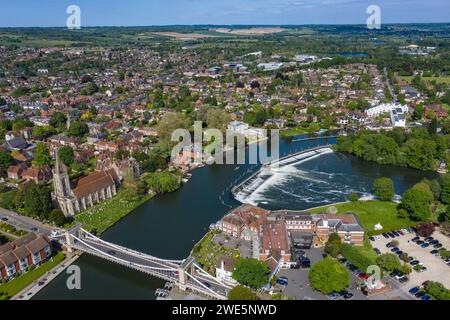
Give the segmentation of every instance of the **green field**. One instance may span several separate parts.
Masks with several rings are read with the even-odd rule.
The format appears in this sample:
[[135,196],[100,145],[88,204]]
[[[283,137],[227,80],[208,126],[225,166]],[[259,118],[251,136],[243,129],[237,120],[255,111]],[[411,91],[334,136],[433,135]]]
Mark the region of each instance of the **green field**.
[[153,197],[148,194],[136,201],[128,201],[123,198],[121,190],[119,191],[115,197],[100,203],[76,215],[72,225],[79,223],[82,223],[84,229],[90,231],[95,228],[98,234],[100,234],[113,225],[132,211]]
[[3,299],[7,297],[12,297],[14,296],[30,284],[45,274],[45,273],[53,268],[66,258],[62,252],[58,252],[52,259],[46,262],[40,266],[24,274],[19,277],[8,282],[0,286],[0,291],[3,295]]
[[[354,212],[358,217],[365,230],[370,234],[380,233],[380,231],[374,231],[374,224],[380,223],[383,227],[383,232],[416,225],[418,223],[397,216],[397,204],[393,202],[380,201],[376,200],[369,201],[348,202],[333,205],[338,209],[338,213]],[[310,210],[307,210],[313,213],[319,213],[325,211],[330,205]]]
[[283,137],[289,137],[306,134],[309,133],[305,130],[300,128],[293,128],[295,129],[290,129],[282,130],[280,131],[280,135]]
[[[437,83],[441,83],[450,84],[450,76],[441,76],[437,77],[433,76],[431,77],[422,77],[422,80],[425,81],[436,81]],[[409,83],[411,83],[413,76],[397,76],[397,78],[398,78]]]

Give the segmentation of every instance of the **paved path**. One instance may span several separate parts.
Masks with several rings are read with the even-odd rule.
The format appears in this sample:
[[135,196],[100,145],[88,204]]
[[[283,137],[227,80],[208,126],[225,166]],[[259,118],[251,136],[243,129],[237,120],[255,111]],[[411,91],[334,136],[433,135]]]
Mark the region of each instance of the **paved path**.
[[[42,276],[38,279],[34,281],[24,289],[15,296],[10,299],[13,300],[29,300],[48,284],[65,270],[72,263],[80,257],[75,254],[70,257],[67,257],[60,263],[52,269],[47,272]],[[38,284],[41,283],[41,285]]]

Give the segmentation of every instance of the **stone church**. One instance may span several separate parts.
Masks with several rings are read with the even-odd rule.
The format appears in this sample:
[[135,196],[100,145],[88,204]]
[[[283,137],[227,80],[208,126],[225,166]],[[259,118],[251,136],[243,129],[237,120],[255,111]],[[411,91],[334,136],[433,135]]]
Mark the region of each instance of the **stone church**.
[[116,193],[116,187],[119,183],[119,178],[114,170],[104,170],[96,171],[76,181],[72,187],[66,166],[56,156],[56,162],[53,171],[53,182],[54,190],[52,193],[52,199],[55,205],[61,209],[65,216],[72,216],[79,212],[88,208],[104,200],[112,198]]

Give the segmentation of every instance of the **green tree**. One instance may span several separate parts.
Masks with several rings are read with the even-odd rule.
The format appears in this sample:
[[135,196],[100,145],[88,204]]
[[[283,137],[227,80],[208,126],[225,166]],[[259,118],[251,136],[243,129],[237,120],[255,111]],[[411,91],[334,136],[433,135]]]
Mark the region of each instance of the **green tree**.
[[333,257],[335,257],[340,254],[342,244],[341,239],[337,233],[331,233],[325,246],[325,251],[330,255]]
[[42,220],[46,219],[52,208],[51,202],[50,191],[46,187],[37,185],[32,181],[27,183],[25,187],[23,192],[24,196],[24,209],[27,215],[33,217],[40,218],[38,219]]
[[33,165],[36,167],[41,167],[44,165],[50,165],[51,163],[51,159],[49,150],[47,146],[44,142],[39,142],[36,144],[36,148],[34,156]]
[[349,197],[349,199],[351,202],[355,202],[359,200],[359,196],[358,193],[354,192],[352,192]]
[[172,192],[176,190],[180,187],[180,178],[168,172],[155,172],[153,173],[149,173],[144,177],[144,181],[145,181],[149,189],[153,190],[157,193],[163,193]]
[[343,266],[334,258],[327,257],[313,265],[308,274],[310,284],[313,289],[321,292],[325,294],[329,294],[332,292],[338,292],[344,289],[349,286],[350,278],[349,271]]
[[58,157],[62,163],[63,163],[67,166],[70,166],[74,161],[74,154],[73,149],[69,146],[64,146],[58,149]]
[[438,122],[436,118],[433,118],[430,122],[427,129],[428,129],[428,133],[432,136],[436,135],[437,132]]
[[217,129],[223,132],[225,132],[226,128],[231,119],[230,114],[218,108],[209,108],[206,113],[206,122],[208,126],[208,128],[212,128]]
[[236,261],[234,270],[232,276],[236,281],[243,285],[249,286],[256,289],[259,288],[268,283],[268,277],[270,270],[266,263],[259,261],[256,259],[250,258],[252,259],[240,259]]
[[67,117],[64,113],[60,112],[54,112],[50,118],[49,122],[50,126],[54,127],[54,128],[62,130],[66,128],[67,118]]
[[421,170],[432,170],[435,168],[436,160],[435,162],[436,145],[435,141],[431,140],[421,139],[409,139],[405,144],[404,150],[406,163],[409,167]]
[[390,253],[380,254],[376,259],[376,262],[379,267],[386,271],[391,272],[396,269],[400,268],[401,264],[400,265],[400,261],[397,256],[397,255]]
[[12,166],[13,160],[13,159],[9,152],[1,150],[0,151],[0,171],[6,171],[11,164]]
[[381,178],[379,178],[374,181],[375,195],[379,197],[381,201],[391,201],[395,194],[394,185],[392,179],[385,177]]
[[52,222],[57,226],[63,226],[65,223],[66,219],[63,213],[60,209],[53,209],[49,214],[48,219]]
[[430,206],[430,199],[428,194],[418,189],[413,188],[406,191],[403,195],[401,203],[401,207],[406,210],[409,214],[411,219],[417,221],[422,221],[427,220],[431,213]]
[[254,293],[252,289],[246,287],[241,285],[237,285],[230,290],[228,294],[228,300],[258,300],[258,296]]
[[450,290],[444,287],[441,283],[432,281],[429,281],[425,286],[425,291],[434,298],[438,300],[450,300]]
[[81,137],[88,133],[89,131],[88,125],[80,121],[75,121],[71,123],[69,128],[67,132],[68,135],[74,137]]
[[445,204],[450,204],[450,174],[445,174],[441,179],[441,186],[440,201]]
[[184,114],[178,113],[169,113],[164,115],[162,119],[158,122],[157,129],[159,136],[161,142],[166,145],[171,145],[171,136],[173,132],[177,129],[189,129],[191,125],[191,121]]

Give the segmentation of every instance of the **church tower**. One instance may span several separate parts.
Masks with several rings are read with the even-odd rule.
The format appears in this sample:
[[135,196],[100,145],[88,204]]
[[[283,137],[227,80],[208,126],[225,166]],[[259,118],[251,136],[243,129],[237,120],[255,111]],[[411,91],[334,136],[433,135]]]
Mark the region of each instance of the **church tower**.
[[60,160],[58,154],[58,149],[54,152],[56,153],[56,157],[55,165],[52,171],[53,173],[53,185],[54,189],[52,195],[52,199],[55,205],[61,209],[65,216],[70,216],[75,214],[74,205],[75,198],[72,191],[69,177],[68,173],[67,168]]
[[69,177],[68,175],[66,166],[61,162],[58,155],[58,151],[56,151],[56,159],[55,166],[53,170],[53,174],[54,190],[56,196],[62,197],[66,197],[71,195],[71,190]]

